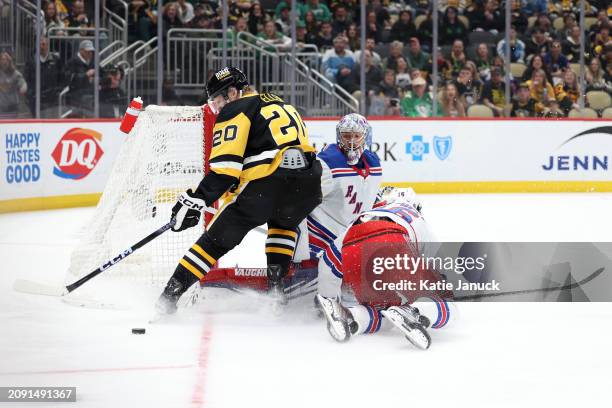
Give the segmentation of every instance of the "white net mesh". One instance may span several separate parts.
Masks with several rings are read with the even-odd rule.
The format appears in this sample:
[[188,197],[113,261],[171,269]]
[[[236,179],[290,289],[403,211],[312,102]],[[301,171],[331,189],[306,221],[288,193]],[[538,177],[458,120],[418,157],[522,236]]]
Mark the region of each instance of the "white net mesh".
[[[71,283],[87,274],[163,225],[169,222],[171,210],[179,193],[189,188],[195,188],[204,176],[204,115],[201,107],[174,107],[148,106],[140,115],[117,158],[103,194],[92,219],[85,228],[83,237],[73,253],[66,281]],[[164,284],[174,270],[178,261],[203,231],[202,225],[179,233],[169,231],[103,273],[105,277],[126,277],[156,284]]]

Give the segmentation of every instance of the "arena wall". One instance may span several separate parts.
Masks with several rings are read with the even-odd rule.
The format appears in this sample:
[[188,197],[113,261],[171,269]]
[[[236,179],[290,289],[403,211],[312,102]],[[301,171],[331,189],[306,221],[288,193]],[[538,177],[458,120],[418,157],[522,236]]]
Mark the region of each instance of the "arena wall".
[[[612,192],[612,122],[603,120],[541,120],[441,119],[421,120],[376,118],[372,120],[374,142],[372,147],[381,157],[385,184],[414,187],[419,193],[512,193],[535,192]],[[45,121],[23,120],[19,121],[0,121],[2,148],[0,159],[0,212],[5,212],[93,205],[97,203],[125,135],[118,130],[118,120],[49,120]],[[335,140],[335,118],[306,119],[311,141],[319,148]]]

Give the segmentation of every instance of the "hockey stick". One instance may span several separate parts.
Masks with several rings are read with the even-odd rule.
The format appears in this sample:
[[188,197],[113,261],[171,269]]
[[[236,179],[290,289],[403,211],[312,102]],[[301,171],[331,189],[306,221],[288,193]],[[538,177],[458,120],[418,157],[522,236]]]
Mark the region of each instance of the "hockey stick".
[[176,221],[173,218],[171,221],[127,249],[120,253],[77,281],[67,286],[56,286],[20,279],[16,280],[13,286],[16,291],[26,293],[53,296],[64,296],[78,288],[93,278],[129,256],[138,249],[142,247],[161,235],[175,225]]
[[504,296],[542,292],[546,292],[566,290],[574,289],[591,281],[601,274],[605,268],[601,267],[588,276],[580,281],[571,284],[561,285],[556,287],[536,289],[520,290],[505,292],[490,293],[470,295],[461,296],[453,298],[454,301],[466,301],[479,299],[483,298]]

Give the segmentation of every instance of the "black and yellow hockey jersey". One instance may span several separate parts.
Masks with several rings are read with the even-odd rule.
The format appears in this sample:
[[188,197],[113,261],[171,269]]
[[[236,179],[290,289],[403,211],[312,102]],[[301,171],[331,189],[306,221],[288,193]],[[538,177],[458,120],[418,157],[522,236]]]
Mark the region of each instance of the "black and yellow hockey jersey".
[[309,144],[307,130],[301,117],[295,108],[274,94],[265,93],[259,94],[253,92],[227,104],[218,115],[213,131],[211,154],[209,160],[211,171],[198,186],[198,192],[204,196],[206,202],[209,206],[233,185],[266,177],[273,173],[278,167],[281,161],[283,152],[290,147],[299,147],[305,152],[314,152],[314,148]]

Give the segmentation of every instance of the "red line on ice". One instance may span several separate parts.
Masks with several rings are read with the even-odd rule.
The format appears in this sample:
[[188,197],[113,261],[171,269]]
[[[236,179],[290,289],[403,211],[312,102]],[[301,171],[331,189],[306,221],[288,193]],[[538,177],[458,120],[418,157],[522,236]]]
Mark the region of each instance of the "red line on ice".
[[115,372],[138,371],[154,370],[179,369],[194,368],[192,364],[187,365],[156,366],[142,367],[129,367],[107,368],[77,369],[56,370],[40,371],[0,372],[0,376],[17,375],[62,374],[96,373],[107,372]]
[[208,320],[202,330],[200,340],[198,360],[198,368],[196,376],[195,387],[192,396],[192,408],[199,408],[204,407],[206,386],[205,386],[210,349],[210,344],[212,336],[212,323],[211,318],[209,315]]

